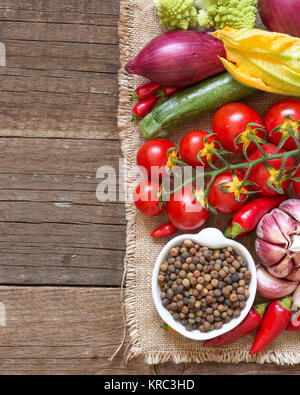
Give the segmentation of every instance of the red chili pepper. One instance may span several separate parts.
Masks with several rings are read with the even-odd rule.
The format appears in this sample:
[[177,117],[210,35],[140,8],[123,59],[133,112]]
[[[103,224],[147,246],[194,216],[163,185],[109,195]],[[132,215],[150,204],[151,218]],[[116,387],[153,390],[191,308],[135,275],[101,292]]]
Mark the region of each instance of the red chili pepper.
[[225,236],[233,239],[239,237],[239,238],[253,231],[256,227],[261,218],[267,213],[278,206],[278,205],[289,197],[286,195],[280,195],[272,198],[266,197],[262,197],[254,200],[243,206],[241,210],[236,213],[227,227],[224,232]]
[[138,103],[133,107],[132,114],[132,121],[141,119],[139,118],[144,118],[152,109],[158,100],[159,99],[155,96],[150,96],[152,97],[143,100]]
[[[233,218],[229,221],[228,225],[225,230],[224,235],[229,238],[233,238],[232,235]],[[251,232],[244,232],[240,234],[235,237],[236,238],[238,239],[241,238],[246,235],[250,233]]]
[[151,82],[141,85],[137,88],[136,89],[132,96],[132,99],[143,100],[148,98],[152,96],[159,90],[161,86],[158,84],[154,82]]
[[163,225],[154,230],[151,234],[151,237],[156,238],[168,237],[174,235],[177,231],[173,224],[169,223],[167,223]]
[[300,331],[300,316],[298,316],[295,320],[291,321],[286,328],[287,331]]
[[248,314],[244,320],[235,328],[231,331],[217,337],[209,340],[202,345],[206,347],[213,346],[223,346],[231,343],[251,333],[260,327],[262,323],[262,318],[266,309],[267,303],[259,304],[251,308],[250,312]]
[[287,297],[277,301],[271,302],[264,316],[262,324],[255,338],[251,349],[249,353],[252,355],[258,353],[264,349],[281,333],[285,330],[291,319],[291,313],[292,297]]
[[162,91],[163,90],[165,96],[169,97],[181,91],[182,89],[183,88],[175,87],[162,87]]

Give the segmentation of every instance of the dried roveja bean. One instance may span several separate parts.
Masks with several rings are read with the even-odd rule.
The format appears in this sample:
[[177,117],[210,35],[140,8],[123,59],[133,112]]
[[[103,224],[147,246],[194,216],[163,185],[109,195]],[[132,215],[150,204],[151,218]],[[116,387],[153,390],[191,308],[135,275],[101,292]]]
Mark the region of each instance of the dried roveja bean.
[[251,273],[248,269],[246,259],[238,254],[231,246],[220,249],[212,249],[195,243],[187,238],[182,244],[171,248],[165,262],[161,264],[158,279],[161,290],[161,299],[163,305],[173,317],[175,321],[180,322],[188,331],[197,330],[208,332],[214,329],[220,329],[231,320],[240,316],[241,312],[246,306],[246,302],[250,295],[249,286],[251,279]]

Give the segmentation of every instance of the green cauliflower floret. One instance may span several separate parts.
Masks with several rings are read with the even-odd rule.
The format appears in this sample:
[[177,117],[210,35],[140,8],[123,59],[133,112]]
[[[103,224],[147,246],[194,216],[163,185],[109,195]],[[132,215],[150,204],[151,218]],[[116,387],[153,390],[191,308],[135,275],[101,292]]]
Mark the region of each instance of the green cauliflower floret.
[[197,26],[197,9],[193,6],[194,0],[156,0],[156,6],[160,20],[160,25],[166,25],[169,30],[180,29],[188,30],[189,26],[193,27]]
[[256,22],[256,18],[257,8],[256,9],[257,0],[199,0],[195,2],[196,7],[200,9],[198,15],[198,23],[200,27],[222,29],[227,26],[233,28],[239,29],[244,28],[253,28]]

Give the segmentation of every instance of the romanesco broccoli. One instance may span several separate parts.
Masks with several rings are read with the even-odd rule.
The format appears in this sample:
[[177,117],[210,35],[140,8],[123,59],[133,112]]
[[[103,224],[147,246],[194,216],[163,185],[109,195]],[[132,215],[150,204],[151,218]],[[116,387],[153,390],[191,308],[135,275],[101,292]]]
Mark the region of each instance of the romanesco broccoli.
[[197,26],[197,9],[193,6],[194,0],[157,0],[156,5],[161,25],[166,25],[169,30],[180,29],[186,30],[191,26]]
[[198,16],[198,22],[200,27],[222,29],[227,26],[233,28],[239,29],[244,28],[254,28],[256,20],[257,7],[256,9],[257,0],[197,0],[195,3],[196,7],[200,9]]

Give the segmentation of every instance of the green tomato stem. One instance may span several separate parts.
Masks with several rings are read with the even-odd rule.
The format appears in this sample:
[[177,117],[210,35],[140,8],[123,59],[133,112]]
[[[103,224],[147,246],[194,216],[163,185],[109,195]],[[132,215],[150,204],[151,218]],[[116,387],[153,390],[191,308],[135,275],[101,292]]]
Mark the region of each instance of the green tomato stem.
[[[247,162],[244,162],[236,164],[232,164],[228,163],[223,167],[219,169],[204,172],[204,177],[212,177],[208,184],[205,193],[205,198],[207,198],[214,180],[217,176],[222,174],[228,171],[233,171],[248,168],[245,177],[244,186],[246,182],[250,172],[253,167],[259,164],[266,164],[267,161],[278,159],[283,159],[284,162],[286,162],[288,158],[295,156],[300,155],[300,148],[296,148],[298,149],[293,150],[266,156],[265,154],[261,157],[255,160]],[[197,174],[192,177],[188,179],[178,187],[172,191],[170,191],[170,195],[187,186],[196,181],[197,177]]]

